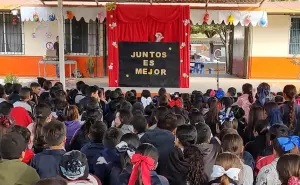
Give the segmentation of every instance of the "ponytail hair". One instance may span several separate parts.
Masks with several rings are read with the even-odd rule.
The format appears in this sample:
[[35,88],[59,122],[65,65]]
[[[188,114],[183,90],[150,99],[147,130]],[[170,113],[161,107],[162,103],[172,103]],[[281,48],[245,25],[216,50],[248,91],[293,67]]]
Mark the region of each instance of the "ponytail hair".
[[[237,155],[230,153],[223,153],[219,154],[216,160],[214,168],[216,166],[221,167],[226,171],[232,168],[242,169],[242,163],[240,159]],[[216,176],[215,177],[220,179],[220,185],[230,185],[232,180],[233,182],[239,178],[234,179],[230,179],[226,174],[223,174],[223,175],[217,172],[215,175],[214,171],[213,169],[212,176],[212,177]],[[239,174],[238,176],[240,176]]]
[[248,99],[251,104],[254,102],[253,93],[253,86],[251,84],[247,83],[243,85],[242,88],[244,94],[248,94],[248,96],[249,94]]
[[220,178],[220,185],[230,185],[230,180],[228,176],[224,175]]
[[[142,170],[143,166],[147,166],[148,170],[150,167],[150,170],[154,170],[156,165],[157,165],[159,154],[157,149],[152,144],[144,143],[145,144],[141,144],[137,149],[134,155],[133,154],[132,162],[134,166],[129,180],[129,185],[143,185],[145,180],[150,179],[150,172],[147,170]],[[147,162],[139,159],[140,157],[145,159],[142,160],[147,160]],[[143,179],[144,174],[145,175],[145,176]],[[144,173],[143,175],[142,172]]]
[[289,99],[287,104],[289,109],[288,118],[289,118],[288,121],[288,126],[291,130],[292,129],[294,125],[293,125],[295,118],[295,97],[297,93],[296,88],[294,85],[286,85],[283,90],[284,95]]
[[44,141],[44,137],[42,134],[42,130],[43,126],[47,124],[46,122],[48,117],[51,115],[51,111],[50,107],[47,104],[41,103],[35,107],[34,112],[35,122],[33,130],[34,139],[33,140],[33,144],[35,147],[45,147],[43,146],[47,143]]
[[190,146],[184,148],[184,157],[189,160],[188,161],[190,167],[189,170],[187,177],[187,181],[192,185],[206,184],[208,182],[208,178],[204,170],[204,155],[195,144]]
[[294,105],[294,101],[293,100],[288,102],[289,112],[289,119],[288,126],[291,130],[293,128],[293,124],[295,117]]
[[264,82],[260,84],[257,88],[256,99],[257,99],[260,106],[264,106],[267,101],[267,99],[270,93],[270,85],[267,83]]

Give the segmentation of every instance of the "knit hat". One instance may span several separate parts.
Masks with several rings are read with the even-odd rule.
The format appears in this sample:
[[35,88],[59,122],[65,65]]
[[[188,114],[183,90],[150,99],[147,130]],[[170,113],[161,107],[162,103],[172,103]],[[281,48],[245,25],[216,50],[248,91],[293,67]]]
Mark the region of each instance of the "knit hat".
[[74,150],[69,152],[68,152],[63,155],[59,165],[59,172],[61,176],[67,179],[72,181],[75,180],[85,180],[88,178],[89,172],[89,168],[86,156],[82,153],[80,151]]
[[3,136],[0,143],[0,147],[1,157],[4,159],[12,160],[15,159],[19,159],[23,151],[25,151],[27,144],[24,139],[19,133],[11,132]]

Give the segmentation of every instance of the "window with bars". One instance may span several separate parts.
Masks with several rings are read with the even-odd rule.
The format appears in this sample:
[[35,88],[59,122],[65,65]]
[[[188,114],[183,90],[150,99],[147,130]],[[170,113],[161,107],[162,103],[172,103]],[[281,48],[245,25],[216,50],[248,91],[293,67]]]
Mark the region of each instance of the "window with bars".
[[300,54],[300,17],[292,17],[291,20],[290,36],[289,49],[289,54],[298,55]]
[[23,24],[19,19],[17,23],[13,24],[13,15],[9,13],[5,12],[0,12],[0,54],[7,54],[11,55],[24,54],[24,39]]
[[65,21],[65,28],[64,26],[65,34],[65,48],[67,53],[71,53],[77,55],[99,55],[99,24],[97,20],[95,21],[90,20],[88,23],[82,18],[78,21],[75,17],[71,20],[67,19]]

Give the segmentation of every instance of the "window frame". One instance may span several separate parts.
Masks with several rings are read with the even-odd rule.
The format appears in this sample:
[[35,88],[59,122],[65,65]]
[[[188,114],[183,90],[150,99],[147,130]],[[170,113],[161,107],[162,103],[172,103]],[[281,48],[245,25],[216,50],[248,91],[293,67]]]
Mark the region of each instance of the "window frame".
[[[299,56],[300,56],[300,53],[296,54],[294,54],[290,53],[291,36],[292,21],[293,18],[295,18],[299,19],[299,23],[300,21],[300,16],[290,16],[289,22],[289,26],[288,39],[289,39],[288,42],[288,56],[292,57]],[[299,36],[300,38],[300,33]],[[299,44],[300,46],[300,41]]]
[[[64,46],[66,49],[66,34],[65,32],[66,26],[69,26],[70,34],[70,47],[72,51],[72,32],[73,34],[72,25],[72,20],[68,20],[71,22],[67,24],[66,25],[66,20],[68,19],[64,19],[64,38],[65,46]],[[89,52],[85,53],[76,53],[71,51],[71,52],[67,54],[73,56],[88,56],[93,54],[87,53]],[[90,29],[90,22],[87,22],[88,32],[88,36],[89,38]],[[95,23],[92,24],[95,24],[99,25],[99,29],[97,30],[100,30],[100,24],[102,23],[99,23],[97,24],[97,20],[91,20]],[[99,32],[95,35],[99,37],[101,33]],[[88,38],[88,42],[87,47],[89,48],[90,44],[89,46],[89,40]],[[100,51],[100,43],[98,43],[99,45],[99,53]],[[73,19],[77,20],[74,16]],[[95,49],[96,51],[96,47],[95,45]]]
[[0,11],[0,16],[2,16],[3,20],[2,25],[3,23],[3,30],[4,38],[3,36],[4,42],[4,50],[5,50],[4,52],[0,51],[0,54],[3,55],[24,55],[25,53],[25,40],[24,33],[25,35],[24,30],[24,22],[22,22],[20,16],[19,18],[19,22],[21,25],[21,34],[22,48],[22,52],[7,52],[6,37],[7,37],[6,32],[6,28],[5,15],[9,15],[12,13],[4,11]]

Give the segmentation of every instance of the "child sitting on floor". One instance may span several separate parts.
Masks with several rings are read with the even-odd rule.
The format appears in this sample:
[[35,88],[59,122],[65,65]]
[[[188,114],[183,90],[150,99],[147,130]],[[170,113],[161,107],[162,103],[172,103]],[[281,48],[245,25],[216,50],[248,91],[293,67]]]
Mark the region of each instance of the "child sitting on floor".
[[59,162],[62,157],[65,153],[65,149],[64,148],[66,140],[66,129],[65,125],[61,122],[57,121],[52,121],[46,125],[42,128],[42,134],[44,135],[46,144],[50,148],[44,150],[40,153],[34,156],[32,160],[30,165],[34,168],[35,168],[41,178],[50,178],[55,177],[58,175],[59,169]]

